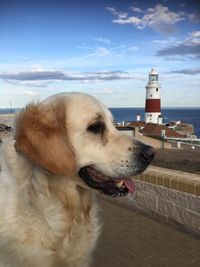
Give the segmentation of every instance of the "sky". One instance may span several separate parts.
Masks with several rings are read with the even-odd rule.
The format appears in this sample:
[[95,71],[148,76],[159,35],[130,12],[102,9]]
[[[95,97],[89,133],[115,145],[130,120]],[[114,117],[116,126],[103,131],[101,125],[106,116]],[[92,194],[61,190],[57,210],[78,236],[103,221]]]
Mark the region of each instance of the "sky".
[[0,0],[0,107],[24,107],[28,102],[42,100],[51,95],[61,92],[83,92],[93,95],[102,101],[109,107],[144,107],[145,101],[145,89],[148,79],[148,75],[152,67],[156,68],[159,74],[159,81],[161,85],[161,99],[162,107],[200,107],[200,5],[198,1],[174,0],[149,1],[107,0],[94,1],[90,0],[79,1],[49,0]]

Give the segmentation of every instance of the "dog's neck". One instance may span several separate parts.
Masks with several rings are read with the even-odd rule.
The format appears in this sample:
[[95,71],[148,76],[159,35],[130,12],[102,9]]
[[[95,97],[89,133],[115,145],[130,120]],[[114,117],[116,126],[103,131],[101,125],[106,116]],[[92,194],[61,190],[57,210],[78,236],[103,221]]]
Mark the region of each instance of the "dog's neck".
[[66,210],[70,210],[74,216],[80,216],[79,220],[80,219],[86,219],[90,217],[92,198],[94,198],[94,194],[90,190],[83,188],[76,183],[73,178],[61,176],[54,175],[50,174],[42,169],[35,167],[34,172],[34,182],[33,182],[36,192],[43,190],[43,194],[50,198],[54,198],[58,200]]
[[[39,167],[30,162],[27,158],[17,154],[14,148],[14,141],[9,141],[4,147],[4,170],[12,173],[12,177],[16,180],[21,196],[24,197],[27,202],[37,206],[38,198],[42,199],[45,206],[49,205],[54,202],[56,203],[60,203],[60,207],[66,212],[70,210],[70,214],[73,216],[72,220],[80,221],[89,219],[91,214],[92,206],[94,195],[91,191],[81,187],[72,179],[65,177],[51,174]],[[7,165],[11,166],[12,169],[8,169]],[[43,207],[36,207],[41,209]],[[41,205],[42,201],[39,202]],[[7,161],[9,164],[6,164]]]

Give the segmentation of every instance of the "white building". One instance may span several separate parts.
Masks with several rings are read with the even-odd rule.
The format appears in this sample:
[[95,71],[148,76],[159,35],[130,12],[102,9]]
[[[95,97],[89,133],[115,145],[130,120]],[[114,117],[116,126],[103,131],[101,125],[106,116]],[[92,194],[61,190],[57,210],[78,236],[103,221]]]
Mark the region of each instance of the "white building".
[[152,68],[149,74],[149,80],[146,86],[146,94],[145,113],[145,122],[147,123],[151,122],[150,123],[162,124],[161,108],[160,93],[160,89],[161,87],[159,83],[158,82],[158,73],[156,69],[154,68]]

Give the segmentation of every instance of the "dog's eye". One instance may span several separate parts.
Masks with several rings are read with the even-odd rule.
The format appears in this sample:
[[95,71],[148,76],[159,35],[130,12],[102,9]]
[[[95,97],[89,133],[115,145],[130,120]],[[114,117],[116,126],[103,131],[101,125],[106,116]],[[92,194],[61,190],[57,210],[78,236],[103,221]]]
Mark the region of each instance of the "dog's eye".
[[101,134],[103,133],[105,129],[105,125],[101,122],[97,122],[93,124],[92,123],[89,127],[88,125],[87,131],[91,132],[95,134]]

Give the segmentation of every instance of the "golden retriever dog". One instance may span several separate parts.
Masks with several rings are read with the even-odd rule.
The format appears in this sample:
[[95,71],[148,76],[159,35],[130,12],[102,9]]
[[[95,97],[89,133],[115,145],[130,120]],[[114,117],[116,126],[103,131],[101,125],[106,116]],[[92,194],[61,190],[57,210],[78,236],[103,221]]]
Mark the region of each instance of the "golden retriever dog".
[[0,198],[0,267],[84,267],[89,266],[91,252],[94,247],[100,231],[97,215],[97,205],[95,199],[96,192],[111,196],[123,196],[136,190],[132,177],[146,169],[155,154],[154,149],[138,142],[131,137],[116,130],[111,113],[103,104],[93,97],[80,93],[62,93],[48,98],[43,102],[29,105],[17,115],[14,138],[5,142],[1,147]]

